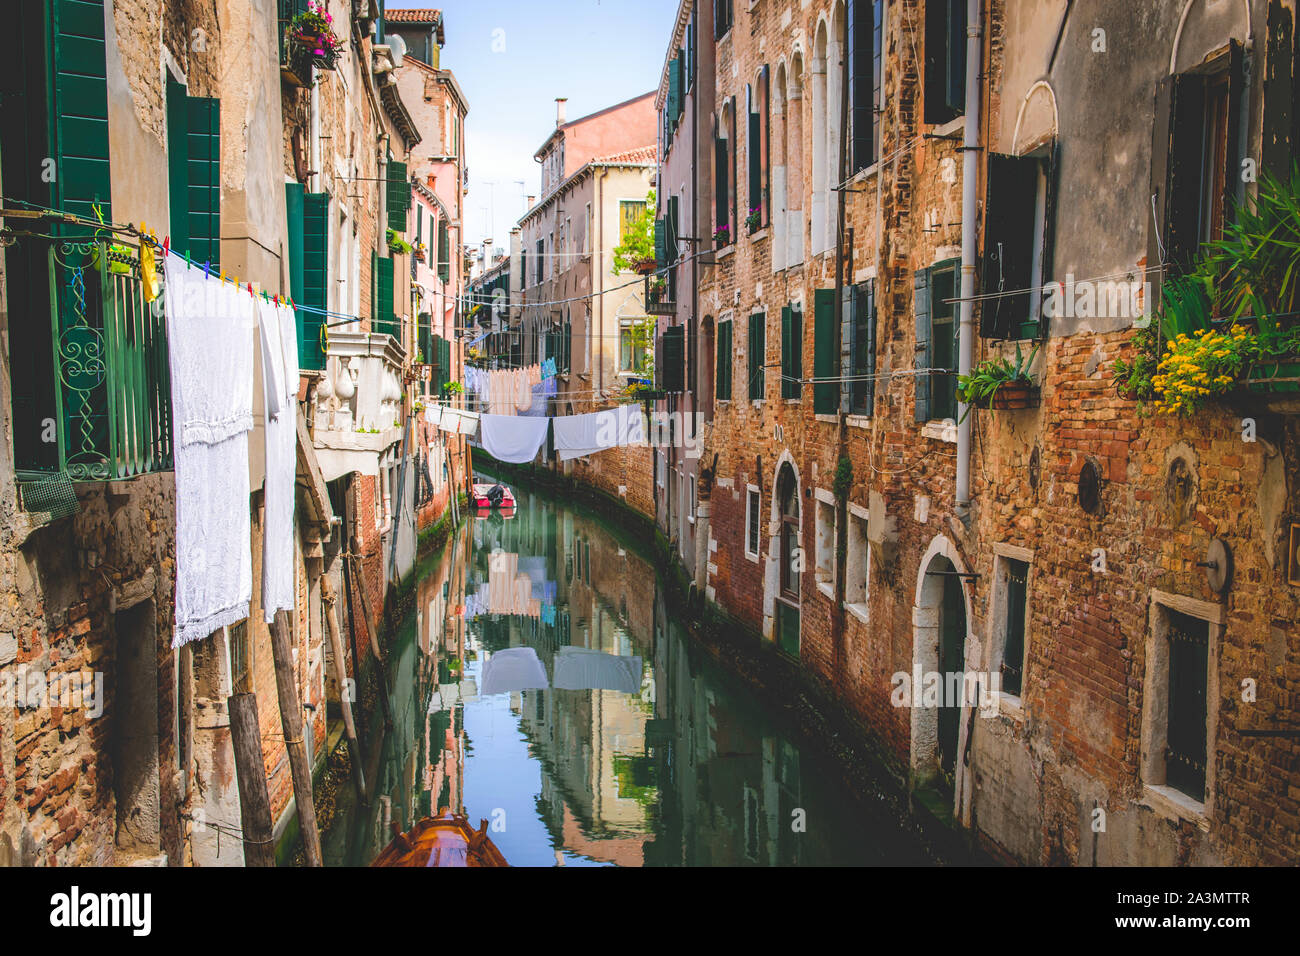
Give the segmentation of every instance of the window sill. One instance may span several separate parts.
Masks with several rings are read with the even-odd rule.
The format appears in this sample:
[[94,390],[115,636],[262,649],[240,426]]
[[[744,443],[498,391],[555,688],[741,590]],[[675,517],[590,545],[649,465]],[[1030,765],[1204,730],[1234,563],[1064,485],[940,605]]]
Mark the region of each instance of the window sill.
[[1021,697],[999,691],[997,695],[998,711],[999,715],[1009,719],[1016,723],[1022,723],[1026,720]]
[[869,612],[868,605],[864,603],[855,603],[853,604],[846,604],[845,609],[850,615],[865,624],[869,624]]
[[763,227],[748,234],[751,241],[756,242],[760,240],[768,238],[769,234],[769,227]]
[[755,564],[759,564],[760,558],[759,553],[751,552],[747,550],[744,553],[745,558],[749,561]]
[[950,420],[929,421],[923,426],[922,433],[923,437],[934,439],[953,444],[957,443],[957,425]]
[[871,416],[854,414],[846,416],[846,424],[851,427],[866,429],[871,427]]
[[838,414],[820,414],[814,413],[814,419],[818,422],[834,425],[839,424],[839,419]]
[[1161,785],[1144,785],[1141,803],[1159,815],[1175,822],[1185,820],[1192,823],[1204,832],[1208,832],[1211,827],[1206,805],[1170,787]]
[[714,254],[715,260],[721,260],[731,256],[735,250],[734,242],[733,244],[717,249],[716,249]]
[[784,404],[789,405],[801,405],[802,403],[801,399],[797,398],[783,398],[782,400]]
[[829,600],[834,601],[834,590],[832,585],[828,583],[819,581],[816,585],[817,591],[827,598]]
[[958,132],[964,131],[965,115],[964,113],[943,124],[933,127],[929,132],[932,137],[946,137]]

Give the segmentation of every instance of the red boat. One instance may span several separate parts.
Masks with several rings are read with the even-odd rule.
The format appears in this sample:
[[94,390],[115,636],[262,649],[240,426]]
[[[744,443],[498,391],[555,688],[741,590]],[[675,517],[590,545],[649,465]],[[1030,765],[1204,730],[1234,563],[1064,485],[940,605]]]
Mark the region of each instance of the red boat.
[[508,486],[498,483],[477,483],[472,485],[471,507],[481,511],[488,511],[495,509],[508,516],[512,514],[516,505],[516,501],[512,491]]

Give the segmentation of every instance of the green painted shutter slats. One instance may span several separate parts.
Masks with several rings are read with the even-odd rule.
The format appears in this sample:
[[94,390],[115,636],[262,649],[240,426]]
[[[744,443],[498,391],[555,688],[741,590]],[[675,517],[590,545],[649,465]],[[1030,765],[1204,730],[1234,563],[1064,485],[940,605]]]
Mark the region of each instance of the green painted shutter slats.
[[681,392],[685,388],[685,328],[681,326],[673,326],[664,330],[662,341],[662,358],[659,387],[662,391],[673,392]]
[[781,395],[784,400],[797,400],[801,398],[802,358],[802,313],[789,306],[782,309],[782,341],[781,345],[782,363],[782,374]]
[[839,409],[839,386],[833,379],[835,372],[835,360],[839,345],[839,325],[834,311],[835,294],[834,289],[817,289],[814,293],[814,378],[819,381],[814,382],[814,414],[834,414]]
[[197,262],[210,262],[213,267],[219,267],[220,245],[220,100],[212,98],[186,96],[187,121],[186,152],[188,229],[190,258]]
[[669,62],[668,77],[668,90],[666,106],[668,121],[668,128],[670,136],[676,130],[679,113],[680,81],[679,59],[675,57]]
[[406,214],[410,204],[410,185],[407,180],[407,165],[402,162],[390,160],[387,165],[386,187],[388,226],[399,233],[404,233],[406,228]]
[[718,327],[716,347],[715,372],[716,399],[724,401],[732,398],[732,369],[733,359],[732,338],[733,322],[729,320],[718,323]]
[[[325,193],[308,193],[303,198],[302,231],[303,237],[301,298],[295,300],[304,305],[323,310],[328,307],[329,194]],[[320,370],[325,368],[325,356],[321,339],[321,327],[326,320],[322,314],[299,309],[297,313],[299,330],[299,346],[300,368]]]
[[759,313],[749,316],[748,339],[748,398],[752,401],[762,400],[764,396],[765,376],[765,313]]
[[931,320],[930,307],[930,273],[927,268],[916,272],[914,276],[914,306],[916,339],[914,367],[917,371],[914,376],[916,390],[915,395],[914,422],[926,422],[930,417],[931,374],[927,371],[921,371],[930,367]]
[[438,227],[438,258],[437,273],[442,282],[448,282],[450,273],[450,255],[449,228],[446,219],[440,219]]
[[394,309],[394,259],[387,257],[379,257],[376,261],[376,332],[389,334],[395,338],[399,338]]
[[654,252],[656,265],[661,268],[668,264],[668,225],[665,219],[661,217],[654,221]]
[[98,203],[106,221],[111,221],[109,143],[105,57],[104,8],[102,0],[52,0],[53,90],[50,133],[57,174],[51,186],[54,207],[94,220],[93,204]]

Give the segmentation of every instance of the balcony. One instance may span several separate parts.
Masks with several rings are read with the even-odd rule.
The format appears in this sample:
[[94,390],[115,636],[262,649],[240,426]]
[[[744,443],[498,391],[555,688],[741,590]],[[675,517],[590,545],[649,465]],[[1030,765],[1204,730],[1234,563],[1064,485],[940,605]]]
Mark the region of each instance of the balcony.
[[[168,354],[162,298],[145,303],[138,246],[124,242],[74,237],[52,241],[24,237],[10,250],[7,294],[11,317],[15,461],[18,481],[25,484],[24,500],[32,510],[48,510],[33,502],[55,482],[123,480],[172,469],[172,437]],[[25,311],[28,322],[18,321]]]
[[404,350],[391,335],[380,333],[334,331],[329,334],[325,368],[316,390],[315,425],[313,440],[325,481],[329,481],[353,471],[374,476],[377,472],[380,456],[402,438]]

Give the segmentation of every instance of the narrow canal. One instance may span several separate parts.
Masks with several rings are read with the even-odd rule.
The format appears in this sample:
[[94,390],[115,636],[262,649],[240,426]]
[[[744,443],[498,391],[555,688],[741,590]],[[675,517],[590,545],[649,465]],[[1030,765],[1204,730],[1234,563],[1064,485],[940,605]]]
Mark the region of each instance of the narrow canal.
[[518,488],[519,507],[512,518],[471,519],[452,535],[441,553],[423,563],[414,604],[388,653],[391,721],[372,783],[376,797],[362,806],[345,776],[335,782],[336,808],[323,842],[327,865],[366,865],[390,841],[389,820],[403,828],[445,807],[490,824],[490,836],[513,866],[575,866],[922,864],[931,860],[909,827],[889,814],[876,794],[849,795],[833,771],[799,748],[792,733],[767,717],[754,697],[695,648],[665,598],[651,561],[609,525],[538,493]]

